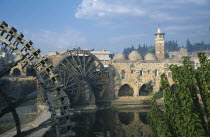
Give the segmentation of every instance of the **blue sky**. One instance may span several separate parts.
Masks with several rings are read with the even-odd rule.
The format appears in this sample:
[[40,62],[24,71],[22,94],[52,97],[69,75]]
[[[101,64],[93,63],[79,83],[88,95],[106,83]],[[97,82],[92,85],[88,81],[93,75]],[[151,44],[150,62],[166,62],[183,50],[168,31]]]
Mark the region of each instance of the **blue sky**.
[[19,32],[23,32],[27,40],[32,39],[35,48],[40,48],[43,54],[45,54],[49,51],[60,51],[80,47],[84,49],[107,50],[120,53],[126,47],[133,45],[136,47],[140,44],[154,45],[154,32],[155,34],[159,25],[162,32],[166,33],[165,38],[168,40],[177,40],[180,46],[185,46],[186,40],[189,38],[192,43],[203,41],[210,44],[210,32],[208,29],[210,26],[210,0],[32,0],[0,0],[1,13],[0,14],[0,21],[5,20],[10,26],[14,26]]

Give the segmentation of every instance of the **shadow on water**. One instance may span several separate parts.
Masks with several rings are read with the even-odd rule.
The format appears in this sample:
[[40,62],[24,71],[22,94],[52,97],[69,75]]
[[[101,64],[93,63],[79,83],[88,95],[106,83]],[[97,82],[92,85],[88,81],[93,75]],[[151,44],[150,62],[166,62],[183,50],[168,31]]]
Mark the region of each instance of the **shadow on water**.
[[141,136],[145,137],[149,137],[150,135],[150,131],[147,118],[147,112],[140,112],[136,110],[121,110],[105,109],[103,110],[99,110],[95,112],[87,112],[77,113],[72,117],[72,121],[76,122],[77,124],[78,125],[73,128],[73,130],[76,134],[77,137],[141,137]]

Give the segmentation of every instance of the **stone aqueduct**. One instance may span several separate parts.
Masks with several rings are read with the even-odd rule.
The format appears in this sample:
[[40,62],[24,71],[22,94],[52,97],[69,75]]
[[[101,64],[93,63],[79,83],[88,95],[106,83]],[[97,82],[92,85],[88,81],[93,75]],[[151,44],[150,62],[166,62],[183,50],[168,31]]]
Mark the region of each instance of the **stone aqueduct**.
[[[153,88],[153,92],[157,92],[159,90],[160,86],[160,75],[165,72],[167,76],[171,85],[173,84],[172,77],[172,75],[168,67],[172,64],[181,65],[181,61],[169,60],[156,60],[158,59],[154,55],[150,53],[145,56],[144,59],[141,56],[137,51],[133,51],[129,56],[127,60],[123,54],[118,54],[109,62],[109,66],[110,67],[106,68],[106,72],[108,72],[108,76],[107,86],[104,92],[102,99],[109,100],[115,100],[124,96],[130,97],[130,99],[135,98],[139,98],[141,95],[141,89],[143,89],[148,82],[151,82]],[[30,76],[35,76],[33,72],[30,68],[24,67],[26,68],[22,68],[21,64],[18,64],[18,65],[11,69],[11,70],[9,74],[11,76],[23,76],[21,77]],[[55,56],[49,56],[50,61],[53,65],[55,68],[57,63],[61,61],[64,57],[64,55],[59,55]],[[65,55],[65,57],[68,56],[70,57],[72,55]],[[71,69],[71,67],[68,68]]]

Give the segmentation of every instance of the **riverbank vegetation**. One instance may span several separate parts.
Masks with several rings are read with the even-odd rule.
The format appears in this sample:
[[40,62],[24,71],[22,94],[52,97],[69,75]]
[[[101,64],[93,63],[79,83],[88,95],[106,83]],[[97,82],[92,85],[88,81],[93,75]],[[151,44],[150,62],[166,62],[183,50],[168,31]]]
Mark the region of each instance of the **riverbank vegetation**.
[[153,137],[196,137],[205,137],[210,136],[210,75],[210,62],[206,57],[205,53],[200,52],[198,55],[201,66],[196,70],[194,70],[191,64],[191,60],[187,57],[184,57],[183,66],[171,65],[170,69],[172,72],[172,76],[175,86],[175,90],[172,91],[166,75],[164,74],[161,75],[161,86],[164,96],[164,111],[160,110],[155,97],[153,97],[152,102],[152,109],[150,113],[149,111],[148,117],[150,126],[153,132]]

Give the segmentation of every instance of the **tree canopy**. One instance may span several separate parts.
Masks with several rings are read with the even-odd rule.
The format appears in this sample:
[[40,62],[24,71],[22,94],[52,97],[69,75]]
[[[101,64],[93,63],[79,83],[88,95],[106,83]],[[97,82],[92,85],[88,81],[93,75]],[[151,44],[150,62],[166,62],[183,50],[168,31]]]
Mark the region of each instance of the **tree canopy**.
[[152,109],[148,116],[150,126],[153,132],[153,136],[155,137],[159,136],[164,137],[178,137],[182,136],[186,137],[190,136],[191,137],[205,137],[210,136],[210,75],[210,62],[205,55],[205,53],[199,52],[198,55],[201,66],[196,70],[194,70],[188,57],[184,57],[183,66],[171,65],[170,68],[175,87],[176,87],[173,92],[171,88],[165,73],[161,75],[161,88],[164,94],[164,112],[161,112],[155,98],[152,99]]
[[203,42],[191,44],[191,41],[190,43],[189,38],[186,43],[186,47],[188,52],[194,52],[199,51],[210,50],[210,44],[207,44]]

